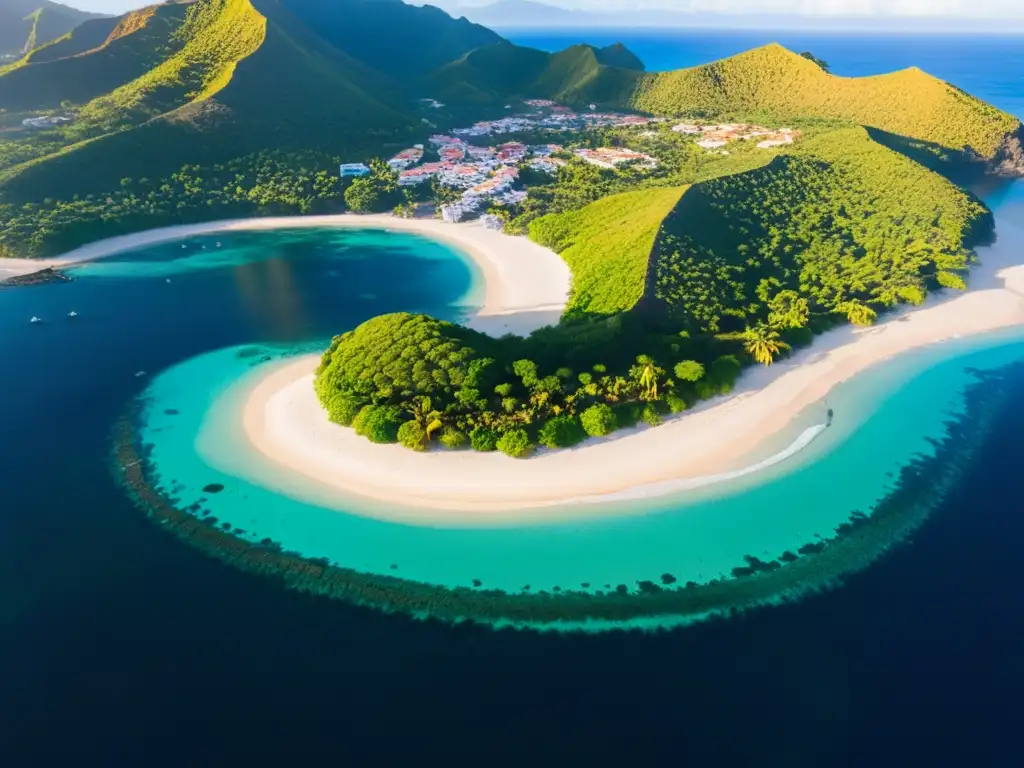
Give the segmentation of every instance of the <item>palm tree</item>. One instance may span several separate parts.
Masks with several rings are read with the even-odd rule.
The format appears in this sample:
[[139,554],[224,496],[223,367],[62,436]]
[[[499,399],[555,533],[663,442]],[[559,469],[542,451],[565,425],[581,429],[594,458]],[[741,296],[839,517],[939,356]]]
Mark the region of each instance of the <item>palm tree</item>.
[[663,374],[664,370],[656,366],[654,360],[646,355],[641,355],[636,358],[637,364],[631,368],[630,374],[639,387],[641,399],[648,401],[658,400],[658,384],[659,376]]
[[429,442],[433,433],[444,425],[441,420],[442,414],[438,411],[432,409],[432,400],[428,397],[424,396],[417,398],[413,398],[409,410],[413,418],[423,429],[427,441]]
[[789,345],[782,341],[779,332],[766,323],[759,323],[752,328],[748,326],[744,331],[742,335],[745,351],[757,362],[769,366],[782,351],[790,349]]

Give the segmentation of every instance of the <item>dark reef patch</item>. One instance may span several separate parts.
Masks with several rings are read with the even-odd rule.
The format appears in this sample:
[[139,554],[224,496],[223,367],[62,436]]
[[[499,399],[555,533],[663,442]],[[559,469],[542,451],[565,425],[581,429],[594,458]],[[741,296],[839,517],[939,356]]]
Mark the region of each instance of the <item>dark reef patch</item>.
[[217,483],[212,483],[205,486],[204,487],[202,492],[212,494],[217,494],[221,492],[225,489],[224,485]]
[[865,568],[913,533],[960,481],[1001,410],[1011,401],[1013,378],[1024,374],[1024,362],[991,372],[975,372],[976,382],[966,389],[964,414],[945,421],[945,437],[932,442],[934,455],[918,455],[899,471],[890,490],[868,514],[855,510],[830,538],[822,538],[768,560],[749,555],[733,571],[734,578],[714,579],[701,585],[690,580],[681,588],[670,574],[662,574],[659,581],[641,581],[633,592],[624,584],[594,592],[568,589],[555,592],[525,588],[514,595],[495,589],[481,589],[480,579],[471,587],[448,588],[385,575],[360,572],[283,550],[268,539],[250,542],[219,528],[215,516],[200,518],[181,509],[159,487],[159,476],[150,459],[150,447],[138,443],[133,425],[142,402],[138,400],[120,419],[115,430],[114,471],[135,502],[164,529],[210,555],[246,571],[275,578],[289,588],[385,610],[452,621],[472,620],[554,628],[591,621],[619,623],[642,618],[663,618],[671,624],[716,615],[732,615],[749,608],[836,586],[844,576]]

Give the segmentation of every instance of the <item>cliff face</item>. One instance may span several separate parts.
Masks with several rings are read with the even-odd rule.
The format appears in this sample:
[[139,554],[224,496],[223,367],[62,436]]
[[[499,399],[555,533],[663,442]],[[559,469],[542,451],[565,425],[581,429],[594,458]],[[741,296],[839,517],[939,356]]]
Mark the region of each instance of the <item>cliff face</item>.
[[1024,176],[1024,125],[1018,125],[1017,129],[1005,137],[988,165],[987,172],[998,176],[1011,177]]

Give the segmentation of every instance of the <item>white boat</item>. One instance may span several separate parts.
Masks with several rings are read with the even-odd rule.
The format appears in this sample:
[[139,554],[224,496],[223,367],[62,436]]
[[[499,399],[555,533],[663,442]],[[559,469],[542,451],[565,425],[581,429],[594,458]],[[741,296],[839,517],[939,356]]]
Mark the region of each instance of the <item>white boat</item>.
[[34,316],[30,319],[30,323],[34,324],[42,322],[40,317]]
[[137,372],[133,375],[137,378],[141,378],[145,376],[146,376],[146,372],[143,370],[141,370]]
[[69,318],[74,318],[78,316],[78,314],[76,311],[72,310],[68,315]]

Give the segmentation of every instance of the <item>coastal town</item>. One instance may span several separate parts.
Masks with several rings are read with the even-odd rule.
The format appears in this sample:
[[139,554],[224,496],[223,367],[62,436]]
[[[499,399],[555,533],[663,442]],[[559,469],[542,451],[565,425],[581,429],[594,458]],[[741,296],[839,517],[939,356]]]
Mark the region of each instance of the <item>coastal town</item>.
[[[503,226],[500,217],[485,212],[493,206],[513,206],[524,201],[528,195],[520,180],[521,172],[527,168],[554,177],[570,156],[603,169],[611,170],[627,166],[649,171],[658,167],[658,159],[648,154],[624,147],[568,148],[556,143],[527,143],[519,139],[495,143],[495,137],[560,135],[602,128],[644,129],[639,135],[642,139],[657,136],[657,128],[668,121],[664,118],[597,111],[594,104],[586,111],[577,111],[548,99],[529,99],[523,102],[531,111],[483,121],[430,136],[426,144],[418,144],[400,151],[387,164],[397,173],[399,185],[404,188],[415,188],[431,182],[450,188],[455,198],[437,207],[442,221],[455,223],[480,214],[486,225],[497,229]],[[710,152],[728,154],[724,147],[734,141],[757,140],[757,148],[769,149],[792,143],[801,133],[788,128],[773,129],[751,124],[709,124],[684,122],[670,126],[673,133],[695,137],[695,145]],[[366,163],[344,163],[339,168],[342,178],[364,176],[371,172]],[[422,99],[423,104],[435,109],[445,106],[431,99]]]

